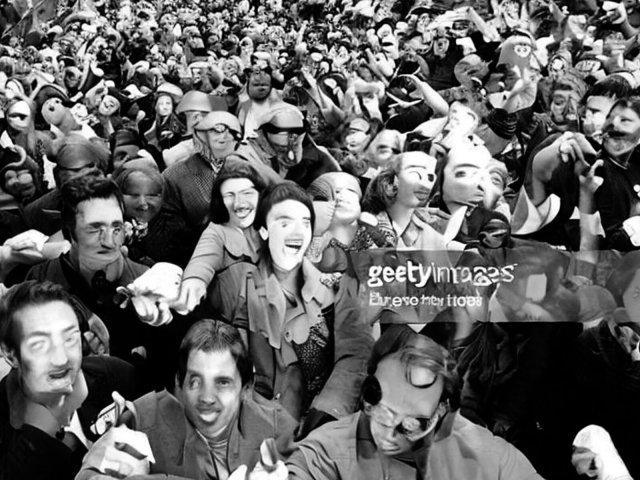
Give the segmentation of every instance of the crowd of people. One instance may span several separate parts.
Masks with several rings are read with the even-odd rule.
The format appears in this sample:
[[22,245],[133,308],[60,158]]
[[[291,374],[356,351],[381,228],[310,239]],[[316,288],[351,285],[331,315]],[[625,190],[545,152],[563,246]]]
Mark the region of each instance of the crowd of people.
[[40,0],[0,0],[0,453],[0,480],[213,479],[407,479],[566,480],[583,476],[605,480],[640,479],[634,432],[640,428],[640,63],[640,6],[633,0],[412,0],[191,0]]

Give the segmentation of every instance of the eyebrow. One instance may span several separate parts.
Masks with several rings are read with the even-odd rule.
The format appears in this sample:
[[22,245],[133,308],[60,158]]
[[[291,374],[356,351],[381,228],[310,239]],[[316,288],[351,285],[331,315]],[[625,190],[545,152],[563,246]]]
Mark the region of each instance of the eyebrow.
[[[38,330],[28,334],[26,338],[29,339],[29,338],[42,336],[46,337],[50,337],[52,333],[53,332],[42,331]],[[61,332],[63,333],[71,333],[77,330],[79,330],[79,326],[77,324],[75,325],[71,325],[66,328]]]

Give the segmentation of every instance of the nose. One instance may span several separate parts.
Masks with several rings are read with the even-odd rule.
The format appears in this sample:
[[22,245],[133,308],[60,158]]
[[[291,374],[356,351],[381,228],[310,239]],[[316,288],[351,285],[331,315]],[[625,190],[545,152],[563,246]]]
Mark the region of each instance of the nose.
[[200,402],[206,404],[216,404],[218,401],[217,393],[218,393],[216,388],[213,382],[209,382],[205,381],[202,388],[200,392],[199,399]]
[[68,357],[67,352],[64,346],[64,341],[60,340],[53,342],[51,349],[50,361],[52,365],[57,367],[66,365],[68,362]]
[[115,233],[113,229],[111,228],[107,228],[103,233],[102,237],[101,238],[101,243],[103,247],[110,248],[115,248],[116,245],[115,240]]
[[138,204],[138,208],[145,210],[147,210],[149,206],[147,201],[146,196],[142,195],[139,198]]

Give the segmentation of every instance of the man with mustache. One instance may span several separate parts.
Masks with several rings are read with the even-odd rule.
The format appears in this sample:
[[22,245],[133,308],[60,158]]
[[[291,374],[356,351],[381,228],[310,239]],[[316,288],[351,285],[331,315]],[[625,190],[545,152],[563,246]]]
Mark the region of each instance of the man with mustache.
[[[513,213],[512,222],[512,234],[565,246],[573,251],[579,249],[580,235],[578,221],[580,214],[593,215],[584,219],[594,224],[594,232],[606,233],[605,245],[626,250],[630,247],[620,234],[623,221],[633,215],[631,207],[637,197],[633,185],[638,182],[630,183],[634,169],[633,154],[636,144],[633,118],[626,118],[622,123],[609,113],[614,105],[629,94],[631,89],[627,81],[618,75],[612,75],[591,86],[581,101],[581,132],[569,132],[550,136],[532,151],[526,170],[524,186],[520,191]],[[602,158],[603,166],[594,172],[604,179],[604,185],[597,190],[595,208],[579,208],[580,186],[580,177],[585,175],[598,156]],[[623,108],[630,117],[635,116],[633,108]],[[615,207],[603,195],[609,191]],[[606,128],[610,133],[604,135]]]
[[301,111],[294,106],[286,103],[278,103],[262,120],[260,126],[255,137],[247,139],[236,151],[237,155],[255,165],[266,165],[276,172],[280,179],[292,180],[304,188],[308,187],[317,177],[327,172],[340,171],[340,167],[334,158],[324,149],[316,144],[307,133],[305,120]]

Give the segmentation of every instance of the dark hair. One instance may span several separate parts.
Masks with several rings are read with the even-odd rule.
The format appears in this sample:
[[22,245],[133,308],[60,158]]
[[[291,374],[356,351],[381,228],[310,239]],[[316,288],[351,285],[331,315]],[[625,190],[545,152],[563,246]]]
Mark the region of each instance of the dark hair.
[[609,115],[616,107],[628,108],[632,110],[640,117],[640,96],[632,96],[620,99],[615,102],[610,110]]
[[601,96],[619,99],[625,98],[632,94],[633,89],[625,79],[618,75],[614,75],[612,76],[608,76],[592,85],[583,96],[582,102],[584,105],[590,97],[597,96]]
[[396,200],[398,193],[398,184],[396,176],[402,169],[403,160],[409,152],[403,152],[395,157],[368,185],[363,197],[362,204],[362,211],[369,212],[373,214],[377,214],[388,209]]
[[242,385],[247,386],[253,379],[253,366],[249,355],[238,329],[219,320],[203,319],[192,325],[183,338],[178,353],[178,359],[177,380],[180,387],[183,385],[186,375],[189,356],[193,351],[214,352],[223,352],[229,350],[235,362],[241,377]]
[[69,305],[75,311],[75,304],[74,300],[68,292],[60,285],[49,281],[39,282],[34,280],[21,283],[10,288],[6,294],[0,298],[0,344],[4,344],[8,350],[13,352],[19,359],[20,331],[17,325],[18,313],[25,308],[46,304],[59,301]]
[[448,400],[451,410],[459,409],[460,401],[461,382],[457,370],[457,365],[454,359],[446,349],[427,336],[416,333],[406,325],[391,325],[374,344],[367,366],[367,374],[372,377],[377,369],[378,364],[384,359],[394,354],[399,354],[400,361],[407,367],[412,366],[419,366],[424,367],[443,378],[444,386],[443,400]]
[[236,161],[228,159],[213,185],[210,206],[210,221],[217,224],[223,224],[229,221],[229,214],[221,195],[220,188],[225,181],[231,179],[240,179],[245,178],[251,181],[258,192],[261,193],[265,187],[265,183],[262,178],[253,167],[247,161]]
[[263,227],[266,228],[266,219],[273,206],[287,200],[292,200],[300,202],[309,209],[312,229],[315,227],[315,214],[311,198],[302,187],[292,181],[287,180],[271,185],[264,189],[260,196],[253,226],[257,230]]
[[77,207],[81,202],[93,199],[104,199],[115,198],[117,201],[122,212],[124,213],[125,209],[122,195],[117,185],[113,180],[101,177],[90,175],[85,175],[70,180],[63,185],[61,189],[62,205],[62,228],[64,236],[67,240],[71,240],[74,236],[76,221]]

